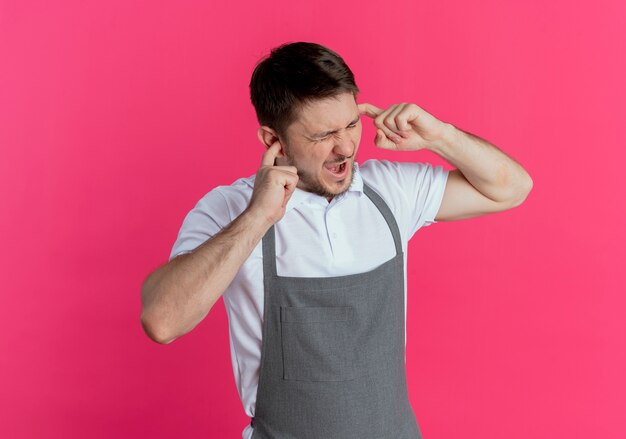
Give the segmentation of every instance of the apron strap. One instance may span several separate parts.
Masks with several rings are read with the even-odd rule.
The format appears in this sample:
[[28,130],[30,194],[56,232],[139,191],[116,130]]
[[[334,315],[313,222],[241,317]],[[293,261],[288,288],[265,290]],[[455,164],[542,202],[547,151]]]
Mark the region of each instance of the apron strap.
[[272,225],[265,234],[262,239],[263,265],[264,271],[264,275],[268,274],[276,277],[277,273],[275,251],[275,234],[274,225]]
[[363,187],[364,192],[376,206],[383,216],[389,227],[393,237],[396,249],[396,254],[402,253],[402,243],[399,229],[397,223],[393,214],[388,206],[379,194],[377,192],[364,182]]

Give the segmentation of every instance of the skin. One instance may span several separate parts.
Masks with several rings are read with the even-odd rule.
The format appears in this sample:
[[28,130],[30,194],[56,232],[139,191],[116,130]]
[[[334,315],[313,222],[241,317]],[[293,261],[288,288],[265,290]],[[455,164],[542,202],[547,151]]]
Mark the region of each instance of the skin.
[[531,177],[521,165],[494,145],[479,137],[457,128],[451,124],[440,121],[422,108],[413,103],[402,103],[393,105],[385,110],[368,103],[359,104],[360,112],[371,118],[377,132],[375,145],[384,149],[413,151],[427,149],[439,155],[458,169],[450,170],[441,204],[435,221],[454,221],[507,210],[518,206],[525,200],[533,185]]

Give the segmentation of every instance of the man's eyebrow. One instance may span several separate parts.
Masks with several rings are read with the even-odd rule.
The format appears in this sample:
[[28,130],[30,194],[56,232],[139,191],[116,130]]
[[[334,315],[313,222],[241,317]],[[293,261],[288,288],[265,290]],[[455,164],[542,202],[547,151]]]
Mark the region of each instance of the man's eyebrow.
[[[309,137],[314,138],[320,138],[325,137],[330,134],[332,134],[340,130],[330,130],[332,131],[327,131],[313,134]],[[358,122],[360,118],[360,114],[358,115],[357,115],[355,119],[349,123],[349,124],[346,128]]]

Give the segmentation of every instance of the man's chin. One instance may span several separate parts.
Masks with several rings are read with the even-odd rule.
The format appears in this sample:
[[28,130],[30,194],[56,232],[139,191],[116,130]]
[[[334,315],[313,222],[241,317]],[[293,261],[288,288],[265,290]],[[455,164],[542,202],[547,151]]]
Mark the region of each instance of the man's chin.
[[331,182],[331,184],[326,184],[328,193],[334,196],[342,195],[344,193],[348,191],[352,183],[354,176],[354,167],[351,163],[351,168],[345,177],[341,180],[336,180]]
[[348,191],[354,178],[355,169],[351,161],[351,168],[349,173],[343,180],[334,180],[328,179],[323,170],[316,180],[312,180],[310,176],[300,171],[300,180],[297,186],[304,191],[314,193],[328,198],[340,195]]

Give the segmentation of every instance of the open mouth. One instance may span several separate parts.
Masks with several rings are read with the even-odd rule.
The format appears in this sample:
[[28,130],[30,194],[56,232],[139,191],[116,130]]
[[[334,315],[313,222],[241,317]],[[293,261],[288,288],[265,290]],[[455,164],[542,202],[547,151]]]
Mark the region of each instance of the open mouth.
[[347,161],[345,161],[339,164],[325,165],[325,169],[329,171],[330,174],[338,178],[342,177],[346,174],[347,166]]

